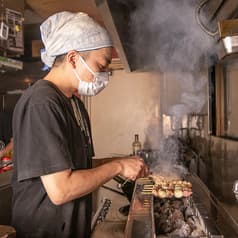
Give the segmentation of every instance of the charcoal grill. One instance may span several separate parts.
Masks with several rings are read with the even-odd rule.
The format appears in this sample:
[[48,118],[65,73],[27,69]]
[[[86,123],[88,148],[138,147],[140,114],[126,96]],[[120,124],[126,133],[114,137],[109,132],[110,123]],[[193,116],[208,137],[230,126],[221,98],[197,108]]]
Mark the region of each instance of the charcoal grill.
[[[151,238],[168,237],[164,235],[156,235],[155,229],[154,208],[154,200],[153,196],[151,192],[151,186],[153,186],[153,181],[149,178],[141,178],[136,181],[132,198],[131,205],[127,221],[125,232],[125,238]],[[190,200],[191,207],[196,215],[204,233],[203,238],[224,238],[220,231],[211,218],[202,204],[201,199],[204,200],[203,194],[198,194],[201,193],[198,187],[193,184],[196,179],[193,178],[193,174],[186,177],[186,180],[190,181],[191,178],[193,186],[193,196],[189,198]]]

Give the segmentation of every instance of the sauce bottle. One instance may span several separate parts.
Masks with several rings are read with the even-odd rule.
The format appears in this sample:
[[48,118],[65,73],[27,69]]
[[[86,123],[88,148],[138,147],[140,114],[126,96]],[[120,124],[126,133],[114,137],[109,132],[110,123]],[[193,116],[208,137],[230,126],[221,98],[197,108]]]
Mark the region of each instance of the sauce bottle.
[[133,154],[134,155],[138,155],[141,150],[141,142],[139,140],[139,135],[137,134],[134,135],[134,140],[132,144]]

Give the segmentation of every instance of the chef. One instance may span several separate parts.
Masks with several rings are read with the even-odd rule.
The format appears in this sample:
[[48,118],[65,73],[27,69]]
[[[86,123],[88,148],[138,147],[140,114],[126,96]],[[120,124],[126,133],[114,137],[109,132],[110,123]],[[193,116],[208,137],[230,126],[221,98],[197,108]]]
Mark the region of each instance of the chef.
[[108,84],[107,66],[111,62],[112,42],[107,31],[86,14],[82,13],[60,12],[51,16],[42,23],[40,27],[42,39],[45,49],[41,55],[42,60],[50,69],[45,78],[39,80],[25,92],[19,100],[15,108],[13,118],[14,162],[14,172],[12,181],[13,193],[13,205],[12,224],[16,229],[18,238],[90,238],[90,228],[92,208],[92,202],[91,193],[100,186],[115,176],[120,175],[133,180],[147,174],[147,169],[142,159],[136,156],[117,159],[92,169],[92,159],[94,155],[89,118],[83,104],[74,94],[93,96],[102,91]]

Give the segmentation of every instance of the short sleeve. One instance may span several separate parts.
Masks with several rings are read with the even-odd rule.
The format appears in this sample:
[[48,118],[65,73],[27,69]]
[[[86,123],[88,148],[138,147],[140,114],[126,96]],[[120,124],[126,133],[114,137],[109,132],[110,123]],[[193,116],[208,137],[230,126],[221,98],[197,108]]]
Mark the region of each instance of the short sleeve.
[[17,163],[18,171],[18,181],[37,177],[48,174],[53,173],[72,168],[72,159],[69,150],[69,146],[67,142],[67,122],[63,110],[57,104],[48,102],[44,104],[37,104],[29,106],[19,119],[16,129],[17,129],[16,139],[16,143],[14,143],[14,157],[16,158],[15,162]]

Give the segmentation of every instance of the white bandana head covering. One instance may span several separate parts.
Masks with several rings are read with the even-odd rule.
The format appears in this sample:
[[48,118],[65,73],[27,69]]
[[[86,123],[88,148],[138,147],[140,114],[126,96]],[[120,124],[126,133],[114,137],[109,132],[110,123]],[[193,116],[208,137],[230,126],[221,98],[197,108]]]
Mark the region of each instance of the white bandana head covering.
[[108,32],[101,26],[85,13],[73,13],[65,11],[54,14],[51,16],[42,23],[40,27],[41,33],[41,37],[44,44],[45,48],[41,53],[41,59],[48,67],[52,67],[56,57],[57,56],[68,53],[70,50],[83,51],[93,50],[102,48],[107,47],[111,47],[113,44]]

